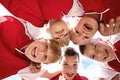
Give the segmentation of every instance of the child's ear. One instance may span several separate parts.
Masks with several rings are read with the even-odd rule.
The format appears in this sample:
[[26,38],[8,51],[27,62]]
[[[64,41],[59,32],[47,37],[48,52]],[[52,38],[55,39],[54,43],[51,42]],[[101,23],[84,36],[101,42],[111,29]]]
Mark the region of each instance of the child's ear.
[[85,13],[84,16],[93,18],[99,23],[101,20],[101,14],[97,13]]

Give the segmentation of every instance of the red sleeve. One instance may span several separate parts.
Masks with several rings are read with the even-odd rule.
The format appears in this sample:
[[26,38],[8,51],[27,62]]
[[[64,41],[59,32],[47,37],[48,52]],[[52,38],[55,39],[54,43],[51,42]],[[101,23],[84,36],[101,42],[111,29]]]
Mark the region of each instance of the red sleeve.
[[25,0],[20,0],[22,1],[16,0],[0,0],[0,1],[10,12],[16,16],[24,19],[30,22],[34,25],[37,26],[41,26],[39,27],[43,26],[43,19],[42,16],[43,18],[39,5],[38,0],[29,0],[31,1]]
[[27,42],[30,42],[31,41],[25,34],[24,28],[22,24],[18,21],[12,17],[0,17],[0,63],[1,61],[0,66],[0,80],[3,78],[7,77],[11,75],[15,74],[21,69],[29,65],[30,63],[31,62],[25,59],[28,59],[24,56],[26,55],[21,54],[14,49],[17,48],[25,46],[26,41]]
[[82,76],[81,76],[77,73],[73,80],[88,80],[86,77]]
[[107,9],[108,8],[110,8],[110,11],[109,11],[103,15],[103,21],[104,19],[107,23],[111,18],[117,18],[115,17],[120,16],[120,10],[119,12],[120,6],[119,2],[120,4],[120,0],[80,0],[81,4],[82,4],[84,9],[85,9],[86,12],[95,12],[93,11],[101,12]]
[[67,14],[71,8],[73,3],[73,0],[39,0],[39,3],[41,10],[42,13],[45,21],[48,21],[49,19],[56,18],[61,18],[62,16],[62,12],[65,14]]
[[59,80],[59,76],[62,75],[61,73],[52,78],[49,80]]
[[73,0],[29,0],[31,1],[24,0],[18,1],[20,0],[1,0],[1,3],[12,13],[16,16],[24,19],[28,21],[37,26],[41,26],[40,27],[44,25],[44,24],[48,22],[49,19],[56,18],[60,18],[62,17],[61,14],[63,11],[66,15],[68,13],[72,6]]

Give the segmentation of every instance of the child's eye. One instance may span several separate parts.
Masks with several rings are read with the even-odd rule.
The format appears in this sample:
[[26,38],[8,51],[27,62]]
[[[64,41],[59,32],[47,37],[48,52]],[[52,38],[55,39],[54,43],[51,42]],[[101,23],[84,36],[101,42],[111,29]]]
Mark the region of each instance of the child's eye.
[[95,44],[93,47],[93,49],[96,49],[97,45]]
[[65,63],[64,63],[65,66],[69,64]]
[[46,49],[48,49],[48,45],[46,43]]
[[80,33],[76,30],[74,31],[78,34]]
[[91,59],[94,59],[95,57],[95,55],[93,55],[92,54]]
[[69,34],[67,33],[63,36],[65,37]]
[[47,60],[47,55],[44,55],[45,60]]
[[76,65],[78,64],[73,64],[74,67],[78,66]]

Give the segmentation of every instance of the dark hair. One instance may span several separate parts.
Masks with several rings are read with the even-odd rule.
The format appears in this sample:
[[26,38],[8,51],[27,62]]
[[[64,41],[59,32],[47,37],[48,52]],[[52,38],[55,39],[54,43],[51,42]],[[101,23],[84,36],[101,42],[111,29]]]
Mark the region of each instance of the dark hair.
[[84,50],[85,52],[86,45],[79,45],[79,49],[80,53],[84,55]]
[[65,56],[73,56],[77,55],[79,60],[79,53],[75,51],[72,47],[68,47],[65,51],[64,57]]

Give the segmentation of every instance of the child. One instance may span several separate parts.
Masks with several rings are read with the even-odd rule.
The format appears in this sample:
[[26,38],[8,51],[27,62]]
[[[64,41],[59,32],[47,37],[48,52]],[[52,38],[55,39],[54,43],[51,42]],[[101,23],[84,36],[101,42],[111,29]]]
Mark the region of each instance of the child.
[[65,22],[61,19],[51,19],[49,23],[44,25],[43,29],[44,28],[46,28],[45,31],[46,29],[46,34],[48,34],[48,36],[44,36],[46,35],[42,36],[48,38],[51,37],[49,38],[56,40],[54,41],[58,41],[61,47],[67,46],[69,43],[70,39],[69,26],[67,23],[68,22]]
[[85,77],[81,76],[77,73],[79,58],[79,55],[73,48],[69,47],[65,50],[64,54],[61,59],[60,62],[62,68],[62,72],[56,76],[49,80],[89,80]]
[[[66,15],[62,17],[64,18],[60,19],[55,19],[49,20],[51,21],[47,24],[48,30],[47,30],[48,32],[47,33],[51,35],[49,36],[53,37],[51,38],[59,42],[62,47],[66,46],[67,45],[68,45],[70,39],[76,44],[83,45],[81,44],[86,44],[95,34],[98,30],[99,30],[101,34],[106,35],[107,35],[109,30],[113,31],[112,30],[115,32],[114,33],[118,32],[117,29],[119,29],[119,19],[120,17],[116,18],[116,22],[113,21],[113,19],[109,21],[112,22],[108,25],[110,26],[108,31],[104,31],[104,30],[106,27],[105,23],[103,26],[103,23],[99,23],[100,21],[100,14],[85,14],[84,16],[79,18],[80,17],[70,17]],[[113,30],[112,27],[115,27],[115,29]],[[115,23],[116,23],[115,26],[112,24]],[[44,29],[46,26],[45,24]],[[100,24],[101,26],[98,25]]]
[[[61,52],[61,50],[59,46],[58,42],[57,42],[53,40],[36,40],[34,41],[31,37],[26,34],[29,33],[24,30],[26,30],[24,26],[16,19],[14,17],[8,16],[3,16],[5,17],[0,17],[0,42],[1,56],[0,60],[1,62],[0,69],[1,67],[0,74],[0,79],[4,78],[16,73],[21,69],[26,67],[26,66],[30,65],[31,61],[33,61],[39,63],[43,62],[44,63],[51,63],[55,62],[59,59]],[[9,68],[8,66],[9,64]]]
[[79,48],[82,54],[94,60],[99,61],[105,63],[107,62],[108,63],[104,65],[102,70],[105,70],[101,73],[107,74],[106,76],[110,75],[109,76],[108,78],[112,77],[110,76],[115,74],[112,73],[116,73],[118,72],[119,74],[120,70],[120,53],[119,55],[120,51],[120,32],[116,34],[111,36],[110,39],[110,41],[108,42],[100,40],[93,39],[92,41],[85,45],[81,45]]
[[[120,22],[119,19],[120,21],[120,17],[118,17],[117,16],[116,21],[113,19],[111,19],[108,27],[104,24],[106,23],[100,22],[100,14],[86,14],[85,16],[81,17],[81,18],[76,26],[71,30],[71,34],[70,38],[75,44],[82,45],[88,43],[93,36],[94,36],[97,31],[99,31],[102,35],[106,36],[104,35],[108,36],[106,35],[112,35],[110,34],[109,33],[110,29],[112,32],[113,30],[115,34],[116,33],[120,32],[119,26]],[[107,29],[109,26],[109,30]]]

